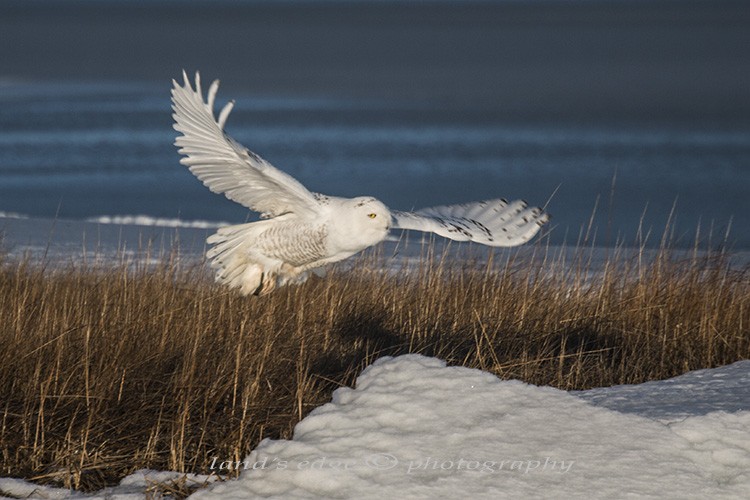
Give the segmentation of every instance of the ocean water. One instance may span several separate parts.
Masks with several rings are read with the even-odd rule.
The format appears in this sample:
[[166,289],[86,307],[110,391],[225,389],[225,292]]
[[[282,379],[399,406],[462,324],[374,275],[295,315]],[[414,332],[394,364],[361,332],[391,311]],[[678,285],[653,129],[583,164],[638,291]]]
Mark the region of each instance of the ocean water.
[[374,195],[396,210],[498,197],[521,198],[546,207],[553,217],[549,238],[553,244],[575,243],[586,233],[600,245],[638,242],[638,227],[656,246],[669,219],[678,245],[691,246],[698,228],[718,246],[726,236],[733,248],[750,248],[750,23],[750,6],[740,2],[282,2],[111,2],[9,2],[0,7],[0,212],[71,219],[124,216],[241,222],[253,217],[246,209],[210,192],[181,165],[173,143],[169,89],[183,68],[201,70],[204,82],[221,78],[218,103],[237,100],[226,129],[232,136],[315,191],[341,196]]

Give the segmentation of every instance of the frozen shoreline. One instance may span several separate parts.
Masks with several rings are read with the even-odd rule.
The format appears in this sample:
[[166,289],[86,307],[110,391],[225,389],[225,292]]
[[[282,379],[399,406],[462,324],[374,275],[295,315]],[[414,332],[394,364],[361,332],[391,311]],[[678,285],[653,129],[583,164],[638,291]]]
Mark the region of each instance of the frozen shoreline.
[[[14,260],[27,259],[32,262],[63,265],[68,264],[96,263],[100,265],[143,262],[158,263],[162,259],[178,256],[182,262],[197,263],[202,262],[207,246],[205,240],[217,227],[227,223],[215,221],[185,221],[177,219],[160,219],[141,216],[105,217],[85,221],[57,219],[29,218],[11,214],[0,214],[0,249],[7,258]],[[584,246],[580,248],[530,243],[520,247],[494,249],[480,245],[452,242],[436,236],[432,241],[418,232],[400,234],[394,231],[388,239],[375,249],[384,259],[383,263],[387,268],[396,269],[417,265],[424,255],[427,245],[431,245],[437,258],[445,250],[449,256],[464,262],[481,263],[492,253],[494,258],[519,257],[539,260],[545,258],[559,262],[573,262],[579,252],[586,257],[587,272],[599,272],[608,260],[615,255],[625,259],[638,257],[639,253],[648,258],[658,253],[657,249],[639,249],[635,247],[612,248]],[[750,251],[744,250],[735,252],[729,251],[732,266],[740,268],[750,265]],[[674,256],[689,258],[694,254],[692,249],[676,249]]]

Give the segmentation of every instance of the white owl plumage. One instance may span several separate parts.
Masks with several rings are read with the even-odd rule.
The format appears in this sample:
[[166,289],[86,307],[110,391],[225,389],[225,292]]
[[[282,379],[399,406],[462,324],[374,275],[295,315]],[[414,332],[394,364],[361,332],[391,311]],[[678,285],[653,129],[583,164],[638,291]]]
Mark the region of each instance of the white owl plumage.
[[524,201],[508,202],[502,199],[423,209],[415,212],[390,211],[384,204],[372,197],[342,198],[312,193],[299,182],[238,143],[224,132],[224,126],[234,103],[230,101],[215,119],[213,109],[218,86],[218,79],[211,84],[204,102],[199,73],[195,77],[195,90],[183,71],[184,85],[173,80],[172,101],[174,129],[180,133],[175,143],[183,157],[180,161],[210,189],[261,214],[261,221],[223,227],[206,240],[213,246],[206,254],[219,282],[238,289],[243,294],[264,295],[285,284],[303,282],[310,273],[328,264],[345,259],[384,240],[391,228],[432,232],[454,240],[475,242],[491,246],[506,247],[519,245],[530,240],[550,218],[542,209],[528,206]]

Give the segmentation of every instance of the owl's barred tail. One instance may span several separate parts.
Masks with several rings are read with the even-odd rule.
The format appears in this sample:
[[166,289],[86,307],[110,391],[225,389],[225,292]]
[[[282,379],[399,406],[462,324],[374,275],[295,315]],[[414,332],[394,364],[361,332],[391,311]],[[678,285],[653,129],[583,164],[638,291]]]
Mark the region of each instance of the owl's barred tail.
[[232,288],[239,288],[242,295],[265,295],[273,291],[277,284],[276,271],[252,251],[252,242],[256,240],[259,234],[266,229],[262,221],[244,224],[222,227],[206,240],[213,246],[206,255],[211,262],[210,266],[216,270],[216,281]]

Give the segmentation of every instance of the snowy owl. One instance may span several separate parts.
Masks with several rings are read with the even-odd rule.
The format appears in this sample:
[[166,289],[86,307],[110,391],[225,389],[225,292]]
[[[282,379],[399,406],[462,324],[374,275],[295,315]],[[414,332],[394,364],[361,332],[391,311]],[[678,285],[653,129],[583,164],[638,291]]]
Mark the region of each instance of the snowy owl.
[[175,143],[183,157],[180,161],[210,189],[261,214],[259,221],[220,228],[206,240],[212,247],[207,253],[218,282],[240,290],[242,294],[266,295],[282,285],[303,282],[310,272],[316,272],[325,265],[345,259],[384,240],[391,228],[433,232],[453,240],[472,241],[490,246],[505,247],[519,245],[530,240],[550,218],[542,209],[528,206],[524,201],[508,202],[502,199],[423,209],[415,212],[390,211],[383,203],[372,197],[343,198],[312,193],[299,182],[241,145],[224,132],[224,126],[234,103],[230,101],[215,119],[213,107],[218,87],[218,79],[211,84],[204,102],[199,73],[195,78],[195,90],[184,72],[184,86],[173,80],[172,101],[174,129],[180,133]]

